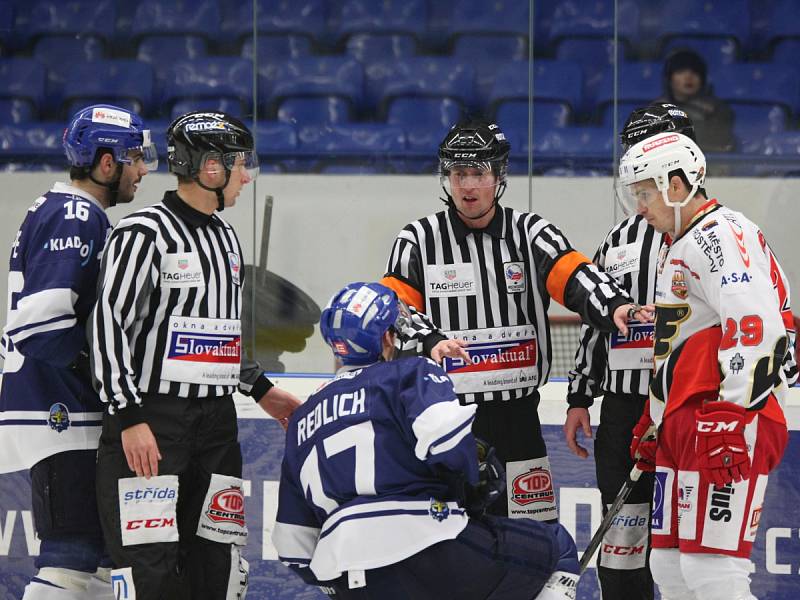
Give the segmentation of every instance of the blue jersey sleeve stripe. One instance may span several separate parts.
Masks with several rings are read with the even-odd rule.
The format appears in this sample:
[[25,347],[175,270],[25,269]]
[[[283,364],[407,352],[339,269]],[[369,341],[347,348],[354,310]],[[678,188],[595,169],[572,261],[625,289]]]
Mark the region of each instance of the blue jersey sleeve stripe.
[[429,449],[430,456],[437,455],[448,451],[456,447],[462,439],[468,435],[471,431],[471,426],[474,419],[474,415],[468,418],[461,426],[441,438],[432,444]]
[[8,331],[7,334],[15,344],[35,333],[59,330],[70,327],[77,322],[76,318],[74,314],[65,314],[48,319],[44,321],[29,323]]

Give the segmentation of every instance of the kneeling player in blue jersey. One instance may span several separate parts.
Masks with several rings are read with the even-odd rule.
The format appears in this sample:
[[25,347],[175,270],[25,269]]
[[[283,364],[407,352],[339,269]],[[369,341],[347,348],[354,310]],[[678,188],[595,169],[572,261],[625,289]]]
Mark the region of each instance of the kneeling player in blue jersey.
[[558,600],[574,598],[579,571],[575,543],[563,527],[525,519],[511,519],[485,515],[482,510],[503,491],[505,475],[490,449],[479,466],[477,443],[471,432],[475,405],[460,406],[450,379],[434,361],[417,357],[394,360],[394,336],[406,314],[393,291],[377,283],[353,283],[336,294],[322,314],[321,333],[343,365],[332,381],[310,397],[290,418],[281,475],[277,521],[272,538],[281,560],[306,581],[341,599],[417,600],[451,598],[462,600]]

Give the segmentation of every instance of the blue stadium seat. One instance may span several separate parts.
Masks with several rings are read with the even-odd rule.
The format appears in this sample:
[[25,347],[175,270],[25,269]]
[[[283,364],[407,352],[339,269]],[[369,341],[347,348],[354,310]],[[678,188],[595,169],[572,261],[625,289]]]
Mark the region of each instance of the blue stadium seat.
[[0,56],[4,51],[4,49],[12,45],[12,36],[14,28],[14,20],[15,16],[13,3],[9,0],[0,0]]
[[[588,73],[603,70],[614,63],[614,43],[613,38],[605,37],[565,37],[558,42],[556,48],[556,59],[579,63],[584,71]],[[629,45],[623,41],[619,46],[617,60],[623,63],[628,52]]]
[[395,99],[389,104],[387,114],[387,123],[401,128],[407,131],[412,130],[433,130],[440,133],[442,138],[447,130],[463,116],[463,107],[461,103],[449,98],[435,98],[401,97]]
[[297,161],[296,156],[299,146],[296,128],[289,124],[275,121],[258,121],[256,125],[257,147],[260,158],[261,172],[292,171],[296,170]]
[[0,58],[0,80],[3,84],[0,88],[0,97],[17,100],[30,104],[32,114],[37,114],[44,103],[45,95],[45,68],[40,62],[34,59],[22,58]]
[[544,155],[566,155],[608,157],[612,156],[615,137],[611,129],[606,127],[565,127],[567,128],[552,129],[541,134],[534,133],[534,152],[540,153]]
[[102,38],[108,42],[115,37],[116,3],[112,0],[72,0],[68,2],[53,0],[42,0],[32,5],[25,30],[25,34],[28,39],[34,40],[44,35],[85,36],[93,36]]
[[742,153],[755,153],[760,151],[763,144],[764,138],[767,134],[783,132],[787,127],[789,115],[784,105],[756,105],[731,101],[730,105],[735,115],[733,130],[738,142],[737,150]]
[[68,71],[64,66],[78,63],[89,62],[105,58],[105,44],[101,39],[94,36],[78,37],[56,36],[43,36],[34,43],[33,56],[47,67],[46,95],[44,111],[57,114],[61,106],[61,95]]
[[[556,42],[565,37],[606,37],[613,36],[615,20],[615,0],[558,0],[554,9],[548,39],[549,43]],[[629,41],[636,41],[639,36],[639,6],[634,0],[620,0],[617,4],[617,13],[616,18],[619,38]]]
[[633,101],[623,101],[617,103],[617,127],[614,129],[613,118],[614,113],[613,108],[613,103],[606,103],[602,108],[601,123],[604,127],[608,127],[614,130],[619,131],[623,128],[633,110],[646,106],[649,102]]
[[772,46],[782,39],[800,37],[800,19],[798,19],[798,3],[794,0],[773,0],[771,3],[760,2],[754,8],[753,15],[754,19],[753,26],[754,34],[763,45]]
[[[169,3],[162,2],[158,0],[142,0],[137,9],[131,27],[131,34],[138,39],[153,35],[192,35],[204,37],[210,41],[219,40],[221,16],[218,3],[214,0],[174,0]],[[250,23],[252,28],[252,17]]]
[[484,33],[491,32],[511,32],[524,35],[528,35],[529,23],[529,3],[517,0],[495,0],[491,2],[477,2],[473,0],[457,0],[453,8],[449,31],[451,35],[480,32]]
[[708,66],[709,72],[713,73],[737,61],[740,55],[740,46],[737,39],[729,37],[691,37],[675,36],[670,38],[664,43],[661,54],[664,59],[672,52],[678,49],[689,49],[694,51],[704,59]]
[[154,76],[151,65],[139,61],[122,59],[110,59],[84,63],[76,63],[67,68],[61,100],[66,115],[70,115],[82,105],[101,102],[113,103],[143,114],[148,113],[153,103]]
[[199,110],[224,112],[240,118],[244,118],[242,103],[240,99],[230,97],[222,96],[220,97],[199,97],[186,99],[177,101],[172,105],[169,118],[174,119],[188,112]]
[[350,122],[353,116],[352,111],[353,107],[349,101],[340,97],[331,96],[313,97],[290,97],[284,99],[278,107],[277,112],[278,121],[294,124],[299,127],[311,125],[337,124]]
[[26,123],[37,120],[35,109],[32,103],[22,99],[16,98],[0,98],[0,124],[5,125],[14,125]]
[[775,133],[768,136],[764,139],[763,153],[767,155],[786,156],[800,156],[800,131],[784,131],[786,132]]
[[370,108],[377,107],[380,113],[384,115],[392,99],[400,97],[444,97],[456,99],[466,106],[471,106],[474,98],[475,76],[474,68],[468,64],[449,57],[410,57],[412,58],[373,62],[365,65],[365,105]]
[[754,104],[778,104],[783,105],[792,110],[800,109],[800,82],[798,78],[798,72],[795,68],[783,64],[761,63],[730,64],[726,69],[710,74],[710,79],[716,95],[722,99],[744,101]]
[[252,73],[253,63],[246,59],[231,57],[206,57],[195,60],[184,60],[164,65],[156,65],[156,74],[160,89],[160,100],[166,109],[179,100],[188,100],[206,98],[220,99],[225,98],[234,102],[238,101],[241,108],[238,113],[243,115],[248,113],[252,101],[253,89]]
[[693,2],[663,2],[656,34],[663,39],[675,36],[695,36],[707,38],[713,36],[734,38],[743,46],[749,45],[750,29],[750,0],[705,0],[701,3]]
[[[290,33],[309,36],[315,39],[322,37],[326,30],[327,6],[325,0],[257,0],[257,20],[255,24],[256,29],[260,34],[285,33]],[[225,20],[222,25],[223,33],[238,38],[252,35],[254,25],[253,20],[253,0],[247,2],[243,2]]]
[[346,54],[362,62],[373,60],[378,60],[411,57],[417,54],[418,42],[415,36],[408,34],[384,33],[357,33],[348,37],[346,45]]
[[361,32],[405,33],[420,37],[425,31],[427,24],[427,4],[425,0],[383,0],[376,2],[369,0],[344,0],[340,5],[335,5],[329,19],[329,27],[339,39]]
[[[618,77],[617,96],[618,102],[629,102],[644,105],[661,96],[663,92],[663,64],[659,62],[642,62],[619,63],[618,68]],[[586,82],[587,110],[602,111],[606,104],[613,102],[614,97],[613,74],[613,69],[609,68],[601,72],[590,74]]]
[[782,64],[796,65],[799,57],[800,57],[800,38],[786,38],[777,41],[774,45],[772,55],[772,62]]
[[399,160],[406,149],[406,136],[402,129],[387,124],[365,124],[331,125],[323,127],[310,127],[302,128],[299,133],[300,150],[314,156],[321,155],[315,162],[312,168],[318,170],[329,164],[347,164],[370,165],[377,167],[384,171],[393,169],[392,162]]
[[268,114],[273,115],[282,100],[291,96],[315,97],[326,96],[334,96],[347,99],[356,109],[360,106],[363,94],[363,69],[360,63],[351,58],[342,56],[328,56],[324,57],[309,57],[288,61],[272,62],[258,65],[259,77],[259,92]]
[[305,35],[281,33],[273,34],[259,34],[256,47],[256,55],[254,55],[252,37],[246,38],[242,45],[241,57],[262,62],[302,58],[312,54],[311,39]]
[[0,126],[0,163],[10,162],[14,161],[29,164],[33,162],[58,162],[62,164],[66,164],[62,143],[63,139],[64,123],[32,123],[30,124]]
[[152,64],[164,61],[166,56],[171,61],[188,59],[192,60],[205,57],[208,53],[208,41],[203,37],[192,35],[154,35],[142,39],[138,46],[137,59]]
[[528,37],[520,34],[516,35],[488,33],[471,33],[464,35],[456,34],[453,40],[452,54],[456,59],[473,61],[477,60],[493,62],[495,66],[509,60],[528,60]]
[[[568,126],[571,114],[568,104],[563,103],[544,101],[534,101],[533,110],[534,130],[546,130]],[[503,130],[510,129],[518,130],[527,129],[529,101],[525,100],[510,100],[497,105],[494,118]]]
[[33,57],[39,60],[51,69],[63,69],[65,65],[81,62],[89,62],[106,58],[105,44],[100,38],[93,36],[70,37],[62,36],[42,36],[35,43],[33,49]]
[[[583,94],[583,73],[581,67],[573,62],[542,59],[534,60],[533,67],[534,78],[533,83],[533,94],[535,99],[567,104],[574,109],[578,109],[581,105]],[[492,90],[488,99],[491,107],[504,100],[528,98],[528,82],[529,62],[519,62],[507,64],[499,71]]]

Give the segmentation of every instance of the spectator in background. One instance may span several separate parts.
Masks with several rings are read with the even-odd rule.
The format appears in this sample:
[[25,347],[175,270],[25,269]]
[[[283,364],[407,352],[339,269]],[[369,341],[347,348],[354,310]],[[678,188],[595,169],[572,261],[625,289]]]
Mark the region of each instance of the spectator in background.
[[707,80],[707,66],[702,57],[692,50],[680,49],[669,55],[664,64],[664,95],[656,102],[669,102],[677,105],[686,112],[694,125],[698,143],[708,152],[732,152],[735,148],[735,141],[732,129],[734,117],[730,107],[723,101],[713,95]]

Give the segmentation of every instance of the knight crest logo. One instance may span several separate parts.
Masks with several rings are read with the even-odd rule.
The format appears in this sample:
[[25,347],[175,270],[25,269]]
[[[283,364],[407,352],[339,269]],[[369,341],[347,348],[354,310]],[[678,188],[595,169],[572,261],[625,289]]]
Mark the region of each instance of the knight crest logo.
[[188,269],[189,263],[188,259],[179,259],[177,263],[178,268],[182,270]]
[[686,283],[684,273],[681,271],[675,271],[672,277],[671,290],[674,295],[681,299],[686,299],[688,295],[688,287]]
[[54,403],[50,408],[48,418],[48,423],[49,427],[59,433],[60,433],[68,429],[71,423],[68,410],[65,404],[58,402],[60,403]]
[[520,505],[525,505],[537,502],[544,502],[551,503],[555,501],[554,488],[553,490],[552,479],[549,470],[542,467],[534,467],[528,471],[517,476],[513,481],[511,487],[512,501]]
[[523,272],[521,267],[517,264],[512,264],[507,267],[506,272],[506,277],[511,281],[520,281],[523,277]]
[[431,498],[429,511],[432,518],[440,522],[448,518],[450,510],[446,502],[433,498]]
[[244,497],[241,488],[233,486],[232,487],[222,490],[213,495],[207,510],[207,515],[209,519],[216,523],[227,522],[233,523],[241,527],[245,525],[244,504]]
[[455,279],[457,275],[457,273],[455,269],[444,269],[443,274],[446,279],[451,281]]

